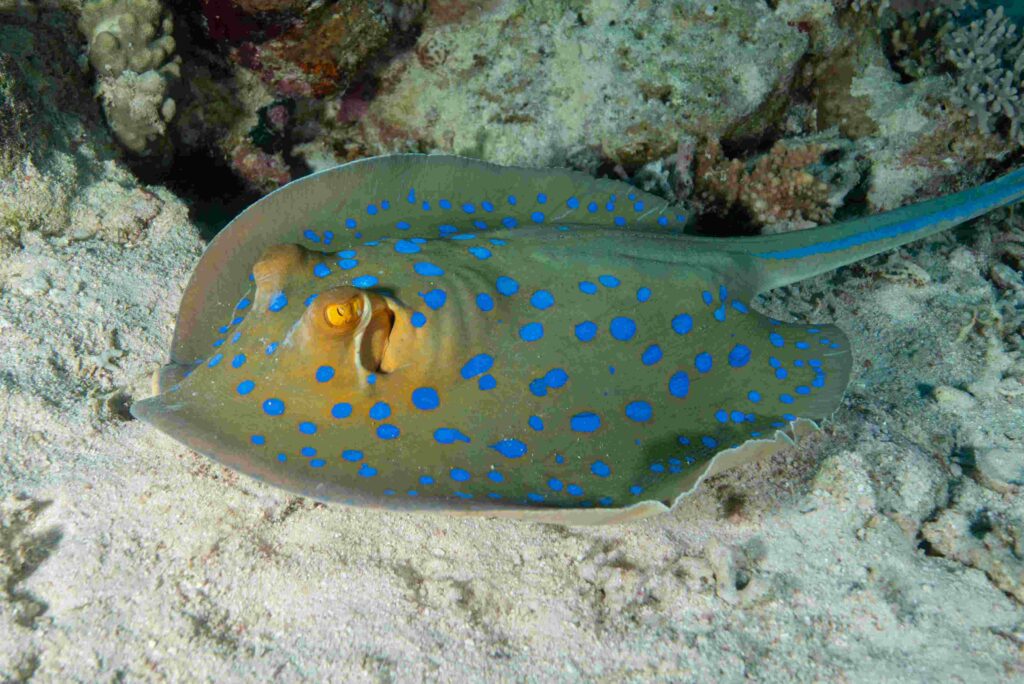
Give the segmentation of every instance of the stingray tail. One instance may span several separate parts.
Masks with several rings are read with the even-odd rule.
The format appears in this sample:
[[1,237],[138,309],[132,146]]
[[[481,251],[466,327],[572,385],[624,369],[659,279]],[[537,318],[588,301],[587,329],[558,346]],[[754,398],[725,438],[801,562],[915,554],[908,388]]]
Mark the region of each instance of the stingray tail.
[[1024,198],[1024,167],[974,188],[890,211],[836,224],[778,235],[738,239],[737,244],[749,259],[757,281],[757,291],[763,291],[800,281],[951,228],[998,208],[1012,204]]

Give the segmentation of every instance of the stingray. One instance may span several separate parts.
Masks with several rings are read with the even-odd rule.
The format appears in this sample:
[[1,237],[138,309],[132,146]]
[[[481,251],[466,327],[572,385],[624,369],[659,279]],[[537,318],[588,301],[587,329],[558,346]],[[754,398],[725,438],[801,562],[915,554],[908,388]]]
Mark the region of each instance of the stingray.
[[242,473],[304,496],[356,506],[518,517],[560,523],[615,523],[666,511],[709,475],[771,453],[836,411],[849,381],[852,355],[846,335],[833,325],[782,322],[750,308],[754,295],[823,273],[962,223],[1024,196],[1024,169],[963,192],[866,218],[780,235],[722,239],[689,235],[687,211],[626,184],[566,170],[513,168],[450,156],[395,155],[355,161],[296,180],[249,206],[210,243],[192,276],[181,302],[168,363],[155,374],[156,396],[134,403],[131,413],[187,446]]

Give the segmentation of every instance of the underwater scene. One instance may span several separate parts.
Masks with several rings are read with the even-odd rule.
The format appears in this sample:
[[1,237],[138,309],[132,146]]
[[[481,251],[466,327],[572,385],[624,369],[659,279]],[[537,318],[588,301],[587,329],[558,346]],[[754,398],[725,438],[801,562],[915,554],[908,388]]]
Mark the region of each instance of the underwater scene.
[[1024,40],[1024,1],[959,0],[0,0],[0,681],[563,682],[1024,681],[1024,204]]

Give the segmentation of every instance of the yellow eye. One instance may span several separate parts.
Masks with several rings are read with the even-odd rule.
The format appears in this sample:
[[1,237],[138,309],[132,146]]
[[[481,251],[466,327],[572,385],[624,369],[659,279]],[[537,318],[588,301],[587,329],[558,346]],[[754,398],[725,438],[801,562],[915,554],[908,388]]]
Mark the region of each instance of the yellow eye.
[[361,297],[355,297],[346,301],[327,306],[324,311],[324,316],[328,324],[337,328],[352,326],[360,320],[363,312],[363,302]]

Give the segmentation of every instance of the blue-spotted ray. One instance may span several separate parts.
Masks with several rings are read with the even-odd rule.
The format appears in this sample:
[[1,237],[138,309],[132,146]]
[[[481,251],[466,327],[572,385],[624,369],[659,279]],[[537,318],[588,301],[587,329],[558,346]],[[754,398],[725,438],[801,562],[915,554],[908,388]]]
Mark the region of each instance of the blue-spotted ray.
[[787,443],[786,431],[827,417],[837,408],[849,379],[851,357],[846,337],[834,326],[783,323],[748,308],[753,296],[924,237],[1022,198],[1024,170],[968,191],[855,221],[782,235],[727,239],[685,236],[686,212],[628,185],[564,170],[508,168],[456,157],[397,155],[353,162],[290,183],[245,210],[209,246],[184,293],[168,364],[157,374],[157,396],[134,404],[133,413],[181,442],[239,471],[303,495],[354,505],[512,516],[564,523],[616,523],[666,510],[711,473],[767,454]]

